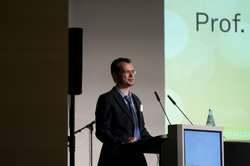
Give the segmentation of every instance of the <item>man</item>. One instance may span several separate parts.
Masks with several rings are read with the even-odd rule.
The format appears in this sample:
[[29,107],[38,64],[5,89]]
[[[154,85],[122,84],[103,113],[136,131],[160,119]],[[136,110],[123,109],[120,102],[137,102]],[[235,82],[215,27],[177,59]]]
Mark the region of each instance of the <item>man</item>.
[[124,58],[118,58],[112,62],[111,67],[111,74],[114,81],[116,85],[112,90],[102,95],[98,98],[96,110],[96,136],[103,144],[99,159],[98,166],[145,166],[147,165],[145,157],[142,153],[128,152],[122,152],[117,150],[117,146],[121,144],[134,142],[139,139],[149,138],[151,136],[148,132],[145,127],[144,120],[142,112],[142,107],[141,103],[139,99],[136,95],[131,92],[129,88],[134,85],[135,70],[134,69],[130,59]]

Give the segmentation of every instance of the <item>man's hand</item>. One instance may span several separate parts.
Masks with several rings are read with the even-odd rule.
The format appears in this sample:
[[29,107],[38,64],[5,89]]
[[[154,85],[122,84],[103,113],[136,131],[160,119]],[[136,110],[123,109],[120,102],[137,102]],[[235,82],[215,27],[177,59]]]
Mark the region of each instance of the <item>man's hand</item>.
[[138,139],[136,137],[130,137],[124,142],[127,143],[125,144],[134,142]]

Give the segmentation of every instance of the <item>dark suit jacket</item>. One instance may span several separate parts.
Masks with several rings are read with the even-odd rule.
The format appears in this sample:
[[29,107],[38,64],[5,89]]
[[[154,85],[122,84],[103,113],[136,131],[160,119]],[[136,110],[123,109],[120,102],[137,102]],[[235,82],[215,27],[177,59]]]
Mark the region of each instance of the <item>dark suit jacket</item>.
[[[100,156],[98,165],[103,165],[107,166],[112,165],[121,165],[126,162],[130,161],[135,162],[141,163],[140,159],[141,160],[145,160],[143,154],[135,154],[131,155],[127,153],[118,152],[116,149],[117,145],[121,144],[128,138],[133,136],[134,127],[134,123],[133,118],[131,112],[126,104],[124,100],[114,87],[112,90],[102,95],[98,98],[96,110],[96,135],[99,140],[103,143],[103,145]],[[140,131],[141,139],[147,138],[151,136],[146,129],[144,121],[143,114],[141,110],[141,103],[139,99],[136,95],[132,94],[133,101],[137,111],[138,123]],[[131,163],[125,163],[127,164],[134,165]],[[132,161],[133,160],[138,160],[140,161]],[[142,163],[138,165],[143,165]]]

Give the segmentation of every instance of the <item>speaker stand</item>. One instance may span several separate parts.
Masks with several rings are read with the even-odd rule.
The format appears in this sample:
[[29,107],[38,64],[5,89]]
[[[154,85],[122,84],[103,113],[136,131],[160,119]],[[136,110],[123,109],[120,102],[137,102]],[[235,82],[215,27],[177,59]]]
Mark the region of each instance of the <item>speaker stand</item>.
[[69,144],[69,148],[70,156],[69,154],[70,160],[70,166],[74,166],[75,164],[75,133],[74,135],[75,129],[75,95],[71,94],[70,97],[70,101],[69,116],[69,120],[70,136],[68,138]]

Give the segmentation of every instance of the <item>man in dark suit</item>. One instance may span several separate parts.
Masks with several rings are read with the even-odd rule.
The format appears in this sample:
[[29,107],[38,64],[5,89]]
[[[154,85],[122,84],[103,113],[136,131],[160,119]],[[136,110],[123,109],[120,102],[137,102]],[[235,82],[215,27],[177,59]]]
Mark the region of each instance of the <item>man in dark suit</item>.
[[137,96],[131,92],[129,88],[134,85],[134,81],[135,71],[132,64],[130,59],[124,58],[118,58],[112,62],[111,67],[111,74],[116,86],[112,88],[112,90],[106,93],[101,95],[98,99],[96,109],[96,136],[103,144],[99,159],[98,166],[146,166],[147,164],[145,157],[142,153],[132,152],[123,152],[117,150],[117,146],[123,144],[135,142],[137,140],[151,137],[151,136],[145,127],[143,115],[141,102]]

